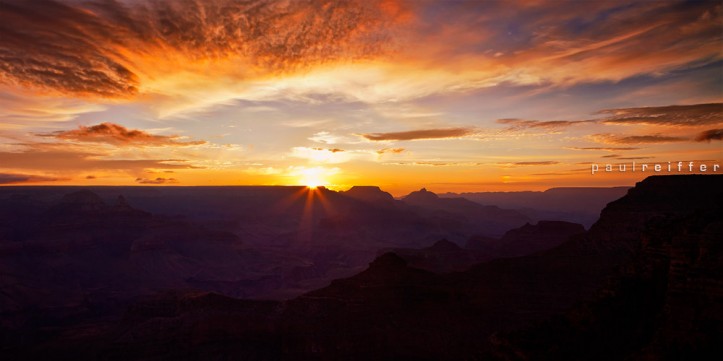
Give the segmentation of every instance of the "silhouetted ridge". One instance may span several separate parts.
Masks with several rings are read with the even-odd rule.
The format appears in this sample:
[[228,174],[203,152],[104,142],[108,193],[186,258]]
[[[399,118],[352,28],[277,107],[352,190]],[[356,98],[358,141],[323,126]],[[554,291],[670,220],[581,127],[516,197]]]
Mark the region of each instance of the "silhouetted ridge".
[[439,219],[444,219],[450,222],[459,222],[463,220],[473,221],[476,225],[480,226],[486,230],[485,236],[497,236],[501,235],[506,231],[512,228],[518,227],[531,220],[519,212],[514,210],[502,209],[496,206],[482,205],[463,198],[440,198],[434,193],[422,188],[421,190],[413,192],[402,198],[402,202],[414,207],[417,207],[419,211],[424,212],[430,216]]
[[434,193],[426,190],[426,188],[423,188],[418,191],[411,192],[410,194],[402,198],[406,202],[412,204],[423,204],[436,201],[440,198]]
[[383,204],[390,204],[394,202],[394,199],[392,195],[382,190],[377,186],[353,186],[352,188],[345,192],[343,194],[349,197],[366,202],[372,203]]

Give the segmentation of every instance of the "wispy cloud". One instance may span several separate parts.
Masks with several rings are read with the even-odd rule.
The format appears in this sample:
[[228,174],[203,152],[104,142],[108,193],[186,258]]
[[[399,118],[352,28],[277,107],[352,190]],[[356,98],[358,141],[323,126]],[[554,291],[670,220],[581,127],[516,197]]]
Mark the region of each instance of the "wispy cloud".
[[0,184],[13,184],[30,183],[41,182],[58,181],[58,178],[36,175],[21,174],[5,173],[0,173]]
[[593,141],[606,144],[643,144],[666,143],[686,141],[690,139],[684,137],[668,136],[658,134],[650,135],[626,135],[604,134],[595,134],[590,136]]
[[371,141],[401,141],[414,140],[437,139],[460,138],[471,134],[475,131],[471,128],[444,128],[442,129],[428,129],[397,132],[381,133],[373,133],[359,134],[364,138]]
[[626,157],[618,154],[617,154],[612,154],[608,155],[602,156],[602,158],[610,158],[622,160],[635,160],[652,159],[656,157],[648,156]]
[[340,59],[365,58],[383,51],[387,38],[386,28],[401,10],[400,6],[379,1],[341,2],[326,0],[278,2],[259,0],[244,1],[236,0],[127,2],[116,1],[86,2],[47,0],[42,2],[42,11],[35,2],[4,1],[0,10],[0,75],[11,82],[72,94],[124,98],[139,92],[149,71],[148,56],[154,56],[176,64],[234,59],[240,74],[248,74],[260,70],[264,72],[285,72]]
[[97,125],[89,126],[80,126],[79,129],[42,134],[38,134],[42,136],[82,142],[103,143],[119,146],[185,146],[206,144],[205,141],[181,141],[178,136],[172,136],[154,135],[141,130],[129,129],[117,124],[106,122]]
[[146,169],[188,169],[199,168],[179,159],[118,159],[108,158],[108,154],[99,151],[95,152],[57,144],[41,143],[25,144],[22,151],[0,152],[0,166],[5,169],[15,169],[49,171],[66,171],[75,172],[79,171],[102,170],[141,172]]
[[576,150],[593,151],[622,151],[637,150],[641,148],[633,147],[565,147],[564,149]]
[[136,182],[140,184],[176,184],[180,182],[174,178],[166,178],[158,177],[154,179],[142,178],[136,178]]
[[514,130],[531,128],[554,129],[559,129],[569,127],[575,125],[595,122],[595,120],[558,120],[550,121],[528,120],[522,119],[509,118],[505,119],[498,119],[496,123],[510,125],[510,129]]
[[407,150],[404,148],[382,148],[384,149],[377,150],[376,153],[380,155],[382,155],[388,153],[393,154],[397,154],[405,152]]
[[292,147],[290,155],[292,157],[299,158],[318,163],[341,163],[348,162],[359,154],[353,152],[348,152],[339,148],[331,148],[305,147]]
[[508,162],[498,163],[496,164],[501,165],[507,167],[528,166],[540,166],[555,165],[560,163],[557,161],[522,161],[520,162]]
[[635,124],[658,125],[681,126],[695,126],[719,124],[723,123],[723,103],[711,103],[709,104],[681,105],[675,105],[656,107],[624,108],[600,110],[598,114],[609,115],[602,122],[606,124]]

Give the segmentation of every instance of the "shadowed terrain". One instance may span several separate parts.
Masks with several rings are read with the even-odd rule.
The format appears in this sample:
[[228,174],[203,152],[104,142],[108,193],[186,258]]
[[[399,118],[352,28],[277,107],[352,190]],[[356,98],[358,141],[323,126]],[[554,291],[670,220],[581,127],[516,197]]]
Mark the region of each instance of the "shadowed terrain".
[[[25,308],[28,302],[11,296],[23,293],[3,286],[3,350],[16,358],[61,358],[65,355],[117,360],[132,359],[344,359],[447,360],[470,359],[511,360],[563,359],[674,359],[720,352],[721,304],[721,230],[723,197],[719,176],[650,177],[603,210],[600,219],[587,232],[579,225],[563,222],[523,223],[501,235],[468,234],[468,248],[446,240],[416,250],[403,242],[377,257],[361,272],[284,302],[243,300],[208,292],[187,282],[123,300],[118,298],[117,313],[96,309],[94,315],[65,312]],[[173,217],[161,217],[131,208],[123,197],[109,206],[91,192],[83,191],[63,196],[55,205],[37,214],[55,234],[73,221],[73,211],[86,215],[85,220],[69,229],[82,229],[91,239],[63,246],[66,251],[81,244],[105,251],[92,234],[131,222],[137,226],[124,232],[140,232],[145,248],[159,247],[176,255],[186,253],[192,261],[229,257],[229,247],[248,247],[233,232],[214,230],[201,221],[187,223],[179,241],[141,235],[149,229],[162,229],[180,221]],[[457,210],[424,196],[432,204],[402,204],[369,189],[353,191],[348,204],[335,203],[357,213],[376,202],[383,203],[363,219],[344,220],[350,213],[338,212],[332,224],[317,223],[321,234],[342,225],[364,231],[366,222],[389,227],[388,220],[400,206],[413,224],[422,218],[435,225],[421,231],[445,229],[440,219]],[[8,221],[2,225],[5,233],[41,244],[47,243],[47,233],[43,228],[23,234]],[[218,254],[203,253],[197,238],[221,245]],[[98,263],[127,247],[107,248],[108,255],[94,254]],[[13,268],[3,263],[3,283],[12,280]],[[15,288],[26,287],[27,281],[15,273]],[[134,233],[118,234],[119,239],[135,238]],[[128,288],[136,290],[147,284],[145,280]],[[97,277],[119,278],[122,272]],[[300,250],[291,239],[285,246]],[[331,244],[327,238],[313,248]],[[330,201],[344,194],[326,195]],[[177,273],[159,269],[149,273]],[[266,258],[264,262],[287,262]],[[228,268],[241,261],[228,261]],[[157,264],[144,259],[141,264]],[[48,296],[58,290],[47,289]]]

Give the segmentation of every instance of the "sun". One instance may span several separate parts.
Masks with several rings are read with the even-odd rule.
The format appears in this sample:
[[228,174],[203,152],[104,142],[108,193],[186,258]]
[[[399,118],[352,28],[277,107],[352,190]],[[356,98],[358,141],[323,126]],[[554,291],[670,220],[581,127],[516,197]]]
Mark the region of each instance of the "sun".
[[300,179],[300,183],[311,189],[315,189],[328,183],[324,178],[322,173],[323,173],[321,169],[317,168],[308,168],[303,170]]

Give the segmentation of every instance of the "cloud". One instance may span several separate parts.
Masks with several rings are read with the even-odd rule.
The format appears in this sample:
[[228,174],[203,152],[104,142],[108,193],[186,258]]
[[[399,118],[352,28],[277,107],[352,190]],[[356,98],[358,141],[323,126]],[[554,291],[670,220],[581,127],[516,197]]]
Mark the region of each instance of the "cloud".
[[141,130],[128,129],[120,125],[107,122],[87,127],[81,125],[78,129],[66,131],[59,131],[51,133],[38,135],[62,139],[82,142],[103,143],[120,146],[185,146],[206,144],[206,141],[180,141],[178,136],[170,136],[154,135]]
[[377,154],[382,155],[386,153],[398,154],[406,151],[406,149],[404,148],[384,148],[376,151]]
[[338,148],[332,148],[330,149],[314,147],[292,147],[290,156],[297,158],[305,159],[309,161],[320,163],[342,163],[347,162],[354,158],[356,154],[352,152],[348,152]]
[[606,144],[643,144],[666,143],[687,141],[689,138],[673,136],[666,136],[657,134],[651,135],[634,135],[630,136],[609,134],[595,134],[590,136],[593,141]]
[[140,184],[175,184],[180,183],[174,178],[165,178],[159,177],[154,179],[142,178],[136,178],[136,182]]
[[526,161],[522,162],[504,163],[507,164],[517,166],[533,166],[548,165],[552,165],[559,164],[559,162],[555,161]]
[[657,125],[680,126],[695,126],[719,124],[723,123],[723,103],[711,103],[707,104],[683,105],[674,105],[655,107],[625,108],[600,110],[597,114],[609,115],[602,122],[606,124],[634,124]]
[[78,171],[105,170],[139,172],[148,169],[193,169],[198,167],[188,164],[186,160],[174,159],[109,159],[107,154],[100,152],[95,152],[57,144],[44,143],[24,144],[25,149],[20,151],[0,152],[0,167],[7,169],[40,170],[45,171]]
[[0,173],[0,184],[10,184],[27,183],[40,182],[57,181],[60,179],[50,177],[35,175],[20,174]]
[[435,139],[460,138],[472,134],[474,130],[470,128],[446,128],[442,129],[435,129],[417,130],[400,132],[378,133],[359,134],[364,138],[371,141],[397,141],[412,140]]
[[439,167],[470,166],[477,166],[482,164],[475,162],[437,161],[414,161],[412,162],[388,162],[382,163],[383,165],[400,166],[412,166],[435,167]]
[[595,122],[595,120],[559,120],[549,121],[529,120],[510,118],[505,119],[498,119],[496,123],[510,125],[510,129],[513,130],[530,128],[557,129],[564,128],[575,125]]
[[310,148],[317,151],[327,151],[333,153],[344,152],[345,150],[337,148],[332,148],[328,149],[322,148]]
[[656,157],[653,157],[649,156],[629,157],[623,157],[622,155],[614,154],[610,154],[612,155],[606,155],[601,157],[604,158],[612,158],[622,160],[635,160],[652,159]]
[[537,166],[548,166],[560,164],[560,162],[556,161],[522,161],[518,162],[499,162],[495,164],[504,168],[514,168],[518,167]]
[[620,151],[637,150],[641,148],[633,147],[566,147],[563,149],[576,150],[582,150],[599,151],[597,150],[604,151]]
[[656,157],[652,157],[648,156],[649,157],[620,157],[616,159],[623,160],[640,160],[649,159],[653,159]]
[[259,0],[218,0],[204,1],[186,0],[77,2],[73,1],[45,0],[41,3],[3,0],[0,15],[0,78],[8,82],[69,94],[122,98],[132,96],[144,88],[143,80],[152,78],[149,73],[175,69],[151,69],[160,62],[180,67],[186,64],[231,61],[241,74],[288,72],[331,61],[366,58],[384,51],[389,38],[387,28],[404,9],[390,1],[340,2],[328,0],[278,2]]
[[0,79],[0,119],[5,123],[11,122],[27,126],[30,121],[45,122],[61,122],[71,120],[84,113],[101,112],[107,107],[78,99],[71,99],[62,97],[46,96],[1,85],[2,81]]
[[723,129],[711,129],[703,132],[702,132],[696,136],[695,140],[698,142],[705,142],[703,141],[709,142],[712,140],[723,140]]

